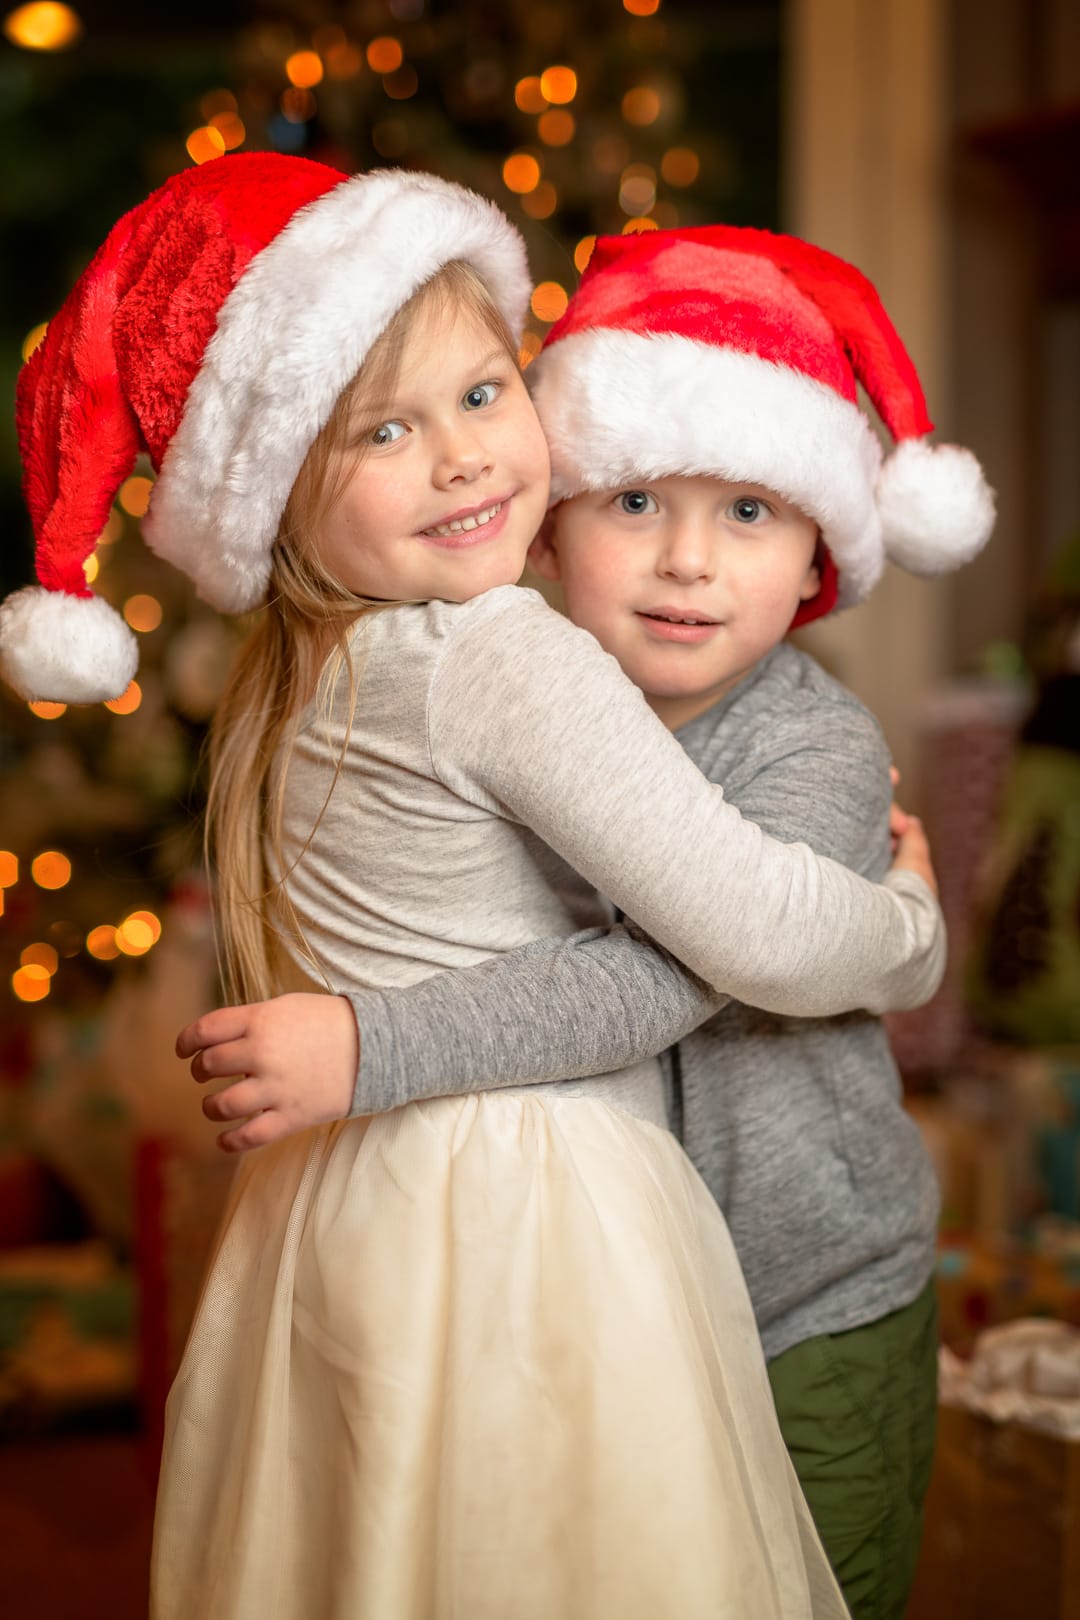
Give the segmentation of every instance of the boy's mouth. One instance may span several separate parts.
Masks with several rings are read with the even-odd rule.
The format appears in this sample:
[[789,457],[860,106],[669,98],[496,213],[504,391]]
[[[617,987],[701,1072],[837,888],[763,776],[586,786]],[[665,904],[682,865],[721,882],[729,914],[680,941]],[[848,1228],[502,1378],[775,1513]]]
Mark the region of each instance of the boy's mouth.
[[708,642],[723,622],[709,615],[671,607],[664,606],[653,610],[642,610],[637,613],[649,638],[665,643],[691,646]]
[[639,610],[639,616],[656,622],[693,626],[714,626],[721,621],[708,615],[677,610],[664,607],[653,610]]

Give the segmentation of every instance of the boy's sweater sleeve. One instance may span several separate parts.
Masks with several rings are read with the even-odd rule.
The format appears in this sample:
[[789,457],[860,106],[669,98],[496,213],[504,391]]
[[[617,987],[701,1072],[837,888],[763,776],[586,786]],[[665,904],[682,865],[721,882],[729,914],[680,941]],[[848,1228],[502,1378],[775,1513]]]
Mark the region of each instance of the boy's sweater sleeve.
[[[496,615],[480,617],[470,660],[448,660],[433,691],[432,761],[457,792],[530,824],[579,869],[709,977],[696,977],[633,926],[536,943],[517,953],[401,991],[365,992],[351,997],[360,1027],[362,1055],[354,1111],[381,1111],[411,1098],[600,1072],[660,1051],[708,1017],[722,1003],[720,985],[770,1010],[816,1017],[865,1005],[872,1010],[916,1004],[933,992],[944,960],[940,913],[922,882],[906,873],[889,878],[890,889],[874,889],[799,845],[780,849],[742,818],[702,776],[593,639],[540,608],[508,638]],[[780,811],[813,793],[813,783],[794,781],[788,760],[785,789],[750,807],[782,837],[799,836]],[[826,831],[866,826],[865,801],[846,821],[819,795]],[[520,657],[499,659],[509,642],[523,656],[522,640],[552,681],[530,681]],[[818,786],[836,782],[834,753],[806,756]],[[484,677],[491,675],[498,705],[483,696]],[[857,851],[846,846],[835,853],[861,866]],[[488,727],[501,732],[496,750]]]

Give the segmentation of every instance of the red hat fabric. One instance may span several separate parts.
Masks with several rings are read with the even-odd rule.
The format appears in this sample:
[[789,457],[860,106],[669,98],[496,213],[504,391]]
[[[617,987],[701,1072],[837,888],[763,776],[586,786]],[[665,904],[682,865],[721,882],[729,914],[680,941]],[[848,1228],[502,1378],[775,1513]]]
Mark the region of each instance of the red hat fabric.
[[[799,620],[864,599],[879,578],[886,557],[913,572],[935,574],[970,560],[986,542],[993,525],[995,502],[975,458],[967,450],[924,442],[932,428],[916,370],[868,278],[842,260],[801,240],[748,228],[713,226],[599,239],[577,291],[530,370],[530,385],[552,451],[552,499],[673,475],[708,475],[770,487],[816,520],[830,556],[824,587]],[[857,399],[861,383],[897,446],[888,457]]]
[[515,333],[521,329],[531,288],[521,236],[494,205],[456,185],[426,174],[387,170],[351,177],[309,160],[269,153],[223,157],[174,176],[115,226],[19,376],[17,425],[40,584],[16,593],[0,607],[0,669],[24,697],[82,702],[114,697],[124,690],[137,665],[136,641],[117,613],[87,587],[83,566],[104,527],[113,498],[142,451],[158,473],[142,533],[152,548],[190,576],[204,599],[226,612],[246,611],[264,600],[277,527],[301,463],[340,395],[397,309],[448,260],[461,259],[474,265]]

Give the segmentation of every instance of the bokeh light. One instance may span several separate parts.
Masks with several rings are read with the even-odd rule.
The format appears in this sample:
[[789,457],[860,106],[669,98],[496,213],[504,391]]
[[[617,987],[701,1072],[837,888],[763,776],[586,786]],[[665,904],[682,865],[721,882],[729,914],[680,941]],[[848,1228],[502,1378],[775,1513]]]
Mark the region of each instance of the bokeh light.
[[72,868],[70,860],[61,852],[54,850],[48,850],[40,853],[31,863],[31,875],[35,883],[41,888],[48,890],[56,890],[65,886],[70,881]]
[[292,54],[285,63],[285,72],[291,84],[299,88],[310,89],[322,81],[324,74],[324,66],[321,58],[317,52],[312,50],[302,50]]
[[108,925],[101,925],[91,930],[87,936],[86,945],[88,952],[98,960],[114,960],[120,953],[116,941],[116,929]]
[[86,583],[91,584],[97,579],[100,569],[100,562],[96,555],[92,554],[84,560],[82,566]]
[[123,615],[130,628],[141,633],[148,633],[158,628],[162,620],[163,612],[160,602],[153,596],[145,594],[136,594],[126,600],[123,607]]
[[142,693],[138,681],[132,680],[122,695],[115,699],[106,701],[104,706],[113,713],[120,715],[127,715],[136,711],[140,706],[142,699]]
[[317,105],[315,96],[310,90],[294,87],[290,87],[283,92],[280,99],[280,108],[285,119],[294,124],[303,124],[314,117]]
[[572,114],[562,109],[550,109],[540,116],[537,127],[540,138],[545,144],[552,146],[562,146],[568,144],[575,134],[576,124]]
[[522,198],[522,207],[528,216],[535,219],[545,219],[554,214],[558,205],[558,194],[555,187],[550,181],[541,180],[535,189]]
[[44,339],[47,329],[48,323],[44,322],[34,326],[26,335],[21,346],[21,355],[23,362],[26,362],[39,346]]
[[645,232],[658,230],[659,226],[657,220],[650,216],[631,217],[623,226],[622,234],[639,234]]
[[693,184],[700,171],[700,158],[693,149],[685,147],[672,147],[665,152],[661,160],[660,171],[665,182],[672,185],[683,187]]
[[579,273],[583,273],[591,258],[596,242],[596,235],[588,235],[579,240],[574,250],[574,263]]
[[394,72],[383,76],[383,89],[388,96],[396,100],[406,100],[416,93],[419,83],[418,76],[414,68],[409,64],[404,64]]
[[660,0],[623,0],[624,9],[631,15],[637,17],[648,17],[654,15],[659,10]]
[[540,76],[528,76],[518,81],[515,87],[515,102],[520,111],[530,114],[540,114],[548,107],[548,101],[542,90]]
[[141,518],[148,509],[153,487],[153,480],[143,476],[132,476],[123,483],[118,494],[119,505],[128,515]]
[[155,942],[155,933],[147,922],[133,915],[126,918],[115,930],[115,943],[121,953],[131,956],[139,956],[149,951]]
[[206,93],[199,101],[199,111],[206,124],[212,124],[217,115],[238,114],[238,105],[236,97],[229,89],[218,88]]
[[391,36],[379,36],[368,44],[366,55],[369,66],[375,71],[384,74],[392,73],[400,67],[405,56],[399,40]]
[[624,213],[633,216],[645,215],[650,211],[656,201],[656,175],[651,166],[644,164],[630,164],[624,170],[620,178],[619,204]]
[[22,949],[19,960],[21,966],[37,966],[43,968],[50,976],[56,973],[59,960],[57,950],[46,942],[36,942]]
[[218,131],[222,138],[226,151],[234,150],[243,144],[246,138],[246,129],[242,120],[236,113],[225,111],[214,114],[208,122],[210,127]]
[[208,125],[197,128],[189,135],[185,144],[189,156],[196,165],[211,161],[223,155],[226,149],[223,135],[217,128]]
[[120,538],[124,528],[124,521],[120,512],[113,508],[100,535],[96,541],[97,546],[108,546],[115,543]]
[[137,923],[149,929],[152,943],[157,943],[161,936],[162,926],[159,918],[152,911],[141,909],[130,914],[128,921]]
[[41,719],[50,721],[58,718],[66,712],[68,704],[44,701],[38,701],[28,703],[29,710]]
[[526,330],[522,336],[519,354],[519,359],[522,369],[525,369],[540,352],[543,341],[539,334],[531,330]]
[[541,176],[540,164],[534,156],[525,152],[518,152],[508,157],[503,164],[502,176],[504,183],[510,191],[520,194],[531,192],[539,183]]
[[335,79],[348,79],[360,72],[364,61],[363,53],[359,47],[347,41],[343,41],[329,46],[325,53],[325,63],[328,74]]
[[11,12],[4,20],[4,33],[12,43],[25,49],[44,51],[62,50],[74,44],[82,34],[82,24],[77,14],[69,6],[47,0],[37,0],[37,3],[26,4]]
[[556,65],[546,69],[540,76],[540,90],[545,99],[552,104],[563,105],[572,102],[577,93],[578,83],[576,72],[568,66]]
[[568,296],[564,288],[557,282],[547,281],[538,284],[532,295],[530,308],[537,319],[549,324],[560,318],[568,305]]
[[48,995],[51,987],[51,975],[43,968],[34,964],[16,969],[11,981],[13,990],[18,999],[26,1003],[42,1000]]
[[18,882],[19,868],[18,857],[13,852],[6,850],[0,850],[0,889],[14,886]]
[[659,94],[649,86],[636,86],[627,91],[622,99],[621,108],[624,119],[628,122],[637,126],[646,126],[656,121],[661,109],[661,102]]

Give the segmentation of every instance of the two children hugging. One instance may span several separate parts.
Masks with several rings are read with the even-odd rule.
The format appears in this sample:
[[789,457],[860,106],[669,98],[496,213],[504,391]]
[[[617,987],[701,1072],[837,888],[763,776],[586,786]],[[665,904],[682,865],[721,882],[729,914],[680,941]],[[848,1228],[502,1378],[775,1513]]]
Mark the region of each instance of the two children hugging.
[[[914,373],[868,283],[827,254],[757,232],[679,232],[603,244],[537,369],[536,399],[552,450],[552,516],[545,439],[513,358],[529,285],[520,241],[492,205],[431,177],[386,172],[348,179],[300,159],[234,156],[178,177],[120,223],[22,376],[19,421],[43,584],[3,608],[4,668],[26,694],[92,701],[126,685],[133,659],[120,622],[85,593],[80,565],[138,448],[160,470],[145,534],[227,612],[267,604],[218,716],[212,837],[234,1005],[181,1035],[198,1079],[244,1075],[205,1103],[244,1157],[170,1408],[155,1547],[154,1614],[221,1616],[839,1616],[848,1611],[811,1518],[860,1613],[896,1612],[927,1446],[889,1441],[899,1401],[933,1410],[928,1278],[935,1199],[873,1013],[932,994],[944,951],[924,841],[913,824],[882,887],[888,856],[888,759],[870,718],[782,637],[794,618],[864,596],[888,554],[930,570],[974,553],[990,529],[990,499],[969,456],[923,445],[928,425]],[[821,1442],[842,1402],[877,1402],[864,1452],[881,1522],[858,1523],[860,1482],[843,1478],[840,1512]],[[843,1367],[829,1386],[808,1362],[781,1388],[786,1358],[862,1333],[911,1383],[866,1395]],[[515,583],[531,542],[536,566],[563,579],[572,625]],[[901,445],[886,467],[854,395],[858,373]],[[686,1152],[666,1128],[678,1101]],[[885,1522],[905,1489],[909,1523]]]

